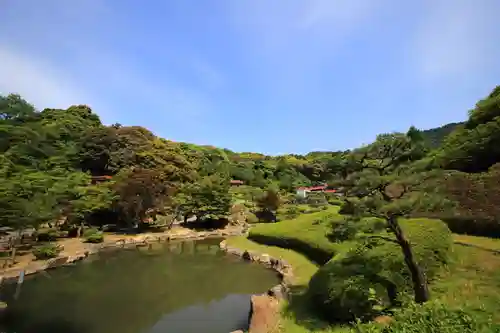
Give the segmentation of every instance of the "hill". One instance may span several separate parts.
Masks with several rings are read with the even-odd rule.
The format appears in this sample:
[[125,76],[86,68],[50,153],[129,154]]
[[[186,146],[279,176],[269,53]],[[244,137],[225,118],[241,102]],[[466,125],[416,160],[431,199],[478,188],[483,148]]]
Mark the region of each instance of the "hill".
[[438,127],[426,130],[424,130],[421,132],[424,138],[432,149],[440,147],[444,140],[446,136],[447,136],[457,128],[465,123],[463,121],[458,123],[451,123]]

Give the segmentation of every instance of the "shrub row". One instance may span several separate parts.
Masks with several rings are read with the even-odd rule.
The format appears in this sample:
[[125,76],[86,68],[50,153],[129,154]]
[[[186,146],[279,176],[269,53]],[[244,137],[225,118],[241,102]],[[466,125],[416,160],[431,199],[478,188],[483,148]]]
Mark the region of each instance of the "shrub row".
[[329,240],[328,236],[331,231],[331,222],[337,220],[344,218],[337,214],[338,207],[330,207],[329,209],[316,213],[302,215],[295,219],[269,224],[258,224],[252,228],[249,235],[249,239],[262,244],[272,245],[294,250],[303,254],[313,261],[319,264],[324,264],[336,253],[339,245],[334,243]]

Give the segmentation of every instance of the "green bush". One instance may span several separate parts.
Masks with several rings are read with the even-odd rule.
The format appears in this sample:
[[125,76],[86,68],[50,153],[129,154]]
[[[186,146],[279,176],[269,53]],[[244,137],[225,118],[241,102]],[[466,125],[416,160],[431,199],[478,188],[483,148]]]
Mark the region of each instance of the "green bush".
[[[364,319],[372,317],[384,308],[400,301],[400,297],[408,296],[413,294],[411,280],[400,247],[394,242],[378,238],[366,237],[353,243],[353,246],[338,254],[318,271],[310,281],[308,293],[312,301],[328,320],[347,322],[360,318]],[[438,220],[419,219],[407,220],[402,219],[400,223],[412,245],[414,254],[428,281],[432,280],[441,267],[447,262],[450,247],[452,243],[451,234],[445,223]],[[382,233],[378,235],[389,239],[393,238],[391,234]]]
[[84,229],[83,236],[85,238],[86,238],[90,236],[101,232],[96,228],[90,228],[85,230]]
[[59,246],[52,244],[48,244],[41,246],[37,247],[33,250],[33,254],[37,260],[43,260],[57,257],[61,251],[61,249]]
[[87,243],[100,243],[104,241],[104,234],[96,229],[92,228],[93,229],[89,229],[84,232],[84,237]]
[[246,215],[246,222],[250,224],[258,223],[259,221],[256,215],[250,212],[247,212]]
[[38,233],[37,237],[37,241],[42,242],[48,242],[55,241],[59,238],[65,237],[69,236],[67,231],[63,231],[52,229]]
[[393,318],[394,320],[387,326],[383,326],[374,323],[366,324],[357,324],[352,332],[361,333],[462,333],[476,333],[499,332],[500,326],[493,327],[488,323],[479,323],[474,314],[461,309],[450,309],[445,305],[438,302],[430,302],[423,305],[411,304],[403,310],[396,313]]

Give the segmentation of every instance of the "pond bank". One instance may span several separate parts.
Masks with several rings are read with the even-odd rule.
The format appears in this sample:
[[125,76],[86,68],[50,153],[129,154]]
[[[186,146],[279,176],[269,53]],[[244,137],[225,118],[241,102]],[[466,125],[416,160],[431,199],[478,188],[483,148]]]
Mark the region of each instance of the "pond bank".
[[279,275],[281,279],[281,283],[268,290],[268,292],[260,295],[253,295],[251,299],[251,311],[249,317],[249,333],[269,333],[274,332],[279,324],[280,310],[280,301],[288,298],[289,290],[290,286],[293,285],[294,278],[291,266],[285,261],[279,258],[271,257],[269,254],[246,250],[227,245],[226,239],[219,244],[221,250],[229,254],[237,256],[247,261],[256,262],[276,271]]
[[72,238],[62,239],[56,242],[64,248],[58,257],[46,260],[35,260],[34,256],[30,254],[18,257],[19,262],[12,267],[0,270],[0,283],[10,281],[16,281],[22,274],[27,275],[34,274],[49,269],[72,264],[100,251],[108,249],[127,248],[136,246],[148,246],[148,244],[178,240],[196,240],[208,238],[224,238],[230,236],[236,236],[245,234],[248,230],[244,227],[237,226],[208,231],[195,231],[187,228],[177,227],[165,232],[157,233],[146,233],[135,235],[106,234],[104,242],[99,244],[84,243],[82,238]]

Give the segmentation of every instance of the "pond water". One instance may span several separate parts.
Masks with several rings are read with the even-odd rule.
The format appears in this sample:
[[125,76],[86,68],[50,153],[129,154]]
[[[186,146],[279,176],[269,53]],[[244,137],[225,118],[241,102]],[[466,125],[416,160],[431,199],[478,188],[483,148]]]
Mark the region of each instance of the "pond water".
[[54,269],[27,278],[20,288],[15,284],[4,285],[0,291],[0,298],[9,304],[0,324],[0,332],[11,333],[171,333],[226,333],[246,327],[250,308],[250,295],[264,292],[280,281],[275,273],[255,263],[245,262],[238,258],[221,253],[218,247],[219,240],[208,240],[174,243],[155,244],[152,249],[146,247],[137,249],[101,252],[73,266]]

